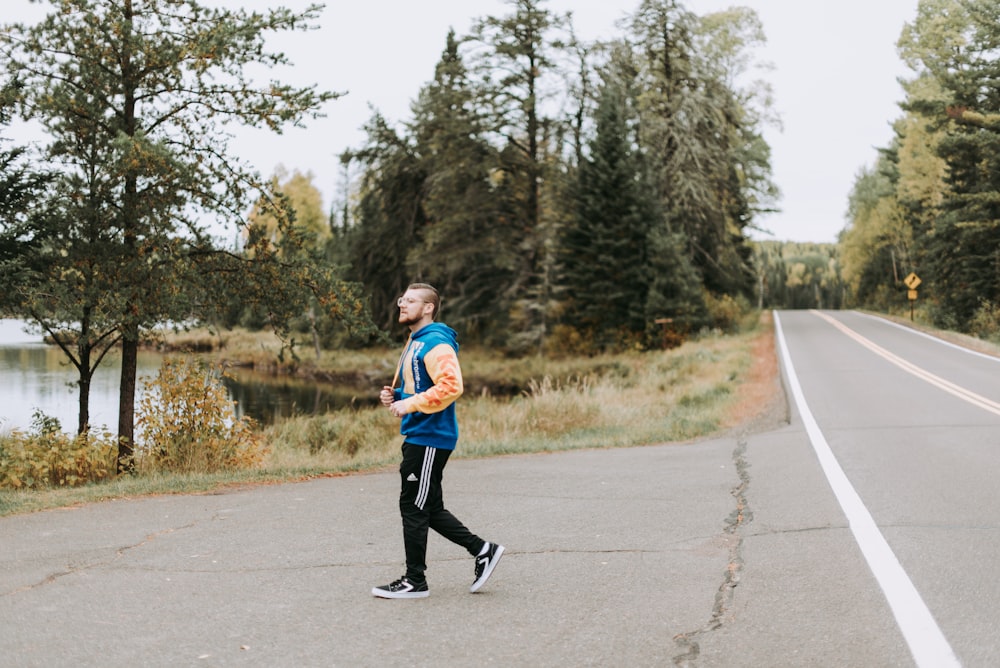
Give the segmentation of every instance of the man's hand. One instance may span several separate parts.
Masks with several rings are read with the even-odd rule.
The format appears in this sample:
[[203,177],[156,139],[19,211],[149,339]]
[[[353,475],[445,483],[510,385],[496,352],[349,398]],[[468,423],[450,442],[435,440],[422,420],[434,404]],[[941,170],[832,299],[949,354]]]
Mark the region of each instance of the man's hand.
[[383,406],[388,407],[393,403],[393,393],[392,388],[388,386],[384,386],[380,393],[380,401]]
[[400,418],[407,413],[407,411],[404,405],[404,400],[392,402],[389,406],[389,410],[392,415],[398,418]]

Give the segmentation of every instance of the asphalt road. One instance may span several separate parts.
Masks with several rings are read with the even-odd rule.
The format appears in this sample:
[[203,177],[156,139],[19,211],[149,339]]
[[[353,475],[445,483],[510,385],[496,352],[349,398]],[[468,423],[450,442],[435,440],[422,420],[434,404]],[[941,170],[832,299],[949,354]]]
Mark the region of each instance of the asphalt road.
[[[429,599],[377,600],[369,591],[403,574],[395,471],[200,495],[126,500],[0,519],[0,666],[865,666],[1000,665],[995,612],[998,523],[990,511],[996,492],[1000,416],[989,403],[1000,401],[999,364],[856,313],[781,312],[779,319],[791,420],[777,429],[686,444],[449,462],[445,483],[447,506],[476,532],[508,548],[493,577],[480,593],[468,594],[474,563],[461,549],[432,536],[428,557]],[[885,545],[872,554],[860,512],[867,511]],[[828,472],[839,465],[857,503],[843,502],[845,483]],[[818,432],[831,458],[814,442]],[[791,389],[800,388],[804,412]]]
[[[874,317],[851,312],[791,312],[779,314],[793,366],[808,406],[831,452],[891,552],[875,558],[874,572],[894,558],[900,571],[879,582],[904,633],[909,633],[908,647],[919,665],[999,666],[1000,658],[996,605],[1000,589],[992,574],[1000,562],[1000,525],[993,510],[998,488],[1000,433],[1000,359],[968,351]],[[908,579],[913,591],[901,593],[897,575]],[[920,602],[926,607],[924,618],[912,619]],[[852,529],[863,523],[856,517]]]

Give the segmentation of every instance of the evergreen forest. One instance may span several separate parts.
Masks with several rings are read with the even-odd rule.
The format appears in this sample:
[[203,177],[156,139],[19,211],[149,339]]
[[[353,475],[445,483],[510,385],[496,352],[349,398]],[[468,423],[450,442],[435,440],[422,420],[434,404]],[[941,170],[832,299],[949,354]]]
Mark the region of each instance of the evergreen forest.
[[346,268],[346,277],[363,285],[375,324],[389,330],[395,321],[395,300],[411,280],[433,283],[445,295],[447,321],[469,341],[503,348],[515,353],[559,351],[590,352],[659,345],[666,329],[674,339],[707,327],[729,327],[755,299],[758,281],[750,235],[760,216],[775,207],[778,192],[771,180],[770,150],[761,133],[774,120],[769,83],[755,78],[755,49],[764,42],[764,29],[753,11],[742,7],[699,17],[674,0],[642,0],[615,41],[587,44],[575,38],[570,16],[549,12],[539,0],[509,1],[509,15],[482,18],[467,35],[449,34],[432,77],[412,103],[412,117],[397,127],[375,112],[366,126],[366,142],[341,156],[353,187],[349,202],[333,218],[330,259]]
[[1000,84],[1000,4],[989,0],[921,0],[916,17],[903,28],[897,47],[912,76],[903,81],[905,96],[900,105],[903,114],[893,122],[894,136],[890,144],[880,149],[877,162],[857,173],[848,204],[848,224],[840,239],[840,260],[846,306],[886,310],[899,309],[908,299],[906,279],[912,275],[920,278],[915,301],[927,320],[940,327],[1000,341]]

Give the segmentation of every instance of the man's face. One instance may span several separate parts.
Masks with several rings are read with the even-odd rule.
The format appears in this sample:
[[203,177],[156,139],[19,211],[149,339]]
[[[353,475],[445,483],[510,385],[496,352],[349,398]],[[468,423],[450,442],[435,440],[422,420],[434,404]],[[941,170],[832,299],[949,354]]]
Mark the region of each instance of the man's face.
[[431,305],[425,300],[425,296],[420,290],[407,290],[401,298],[396,302],[400,310],[399,315],[399,323],[406,326],[410,326],[419,322],[430,313]]

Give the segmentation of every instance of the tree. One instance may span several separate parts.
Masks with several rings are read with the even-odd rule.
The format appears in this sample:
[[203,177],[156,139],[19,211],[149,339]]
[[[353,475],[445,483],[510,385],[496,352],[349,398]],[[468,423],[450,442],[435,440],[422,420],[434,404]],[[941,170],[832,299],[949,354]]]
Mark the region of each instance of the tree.
[[[288,204],[295,215],[295,225],[316,248],[322,247],[332,235],[328,220],[322,209],[322,195],[313,182],[313,173],[303,174],[295,169],[290,176],[284,167],[279,166],[272,178],[270,187],[274,191],[282,194],[287,198]],[[274,244],[279,243],[284,222],[279,212],[270,212],[265,197],[255,203],[248,217],[248,226],[263,226],[265,233]]]
[[[51,179],[51,175],[37,171],[30,166],[27,147],[19,146],[7,147],[8,138],[0,136],[0,270],[0,277],[9,276],[16,271],[20,243],[28,232],[26,221],[29,213]],[[0,93],[0,127],[5,128],[10,120],[10,103],[17,90],[5,87]],[[0,284],[0,291],[8,292],[12,286]]]
[[734,10],[699,18],[674,0],[644,0],[631,19],[631,31],[640,65],[640,141],[649,158],[652,177],[665,212],[668,234],[682,234],[691,263],[698,269],[707,288],[715,293],[749,295],[754,284],[750,263],[751,251],[745,232],[757,212],[768,209],[777,193],[770,181],[769,151],[760,134],[760,125],[769,120],[767,87],[758,83],[745,90],[736,89],[749,61],[746,51],[764,41],[759,21],[751,10]]
[[505,311],[508,305],[497,298],[512,281],[512,267],[516,266],[508,227],[499,224],[490,175],[497,165],[497,153],[486,139],[484,121],[454,32],[450,32],[433,80],[422,89],[413,107],[413,119],[408,126],[413,137],[415,154],[427,176],[422,188],[422,204],[427,217],[426,225],[419,234],[419,242],[407,255],[407,264],[411,276],[435,284],[447,298],[448,321],[466,336],[481,340],[493,334],[494,328],[485,326],[498,311]]
[[397,300],[411,280],[405,260],[409,251],[418,245],[419,235],[426,223],[426,213],[423,206],[422,191],[427,178],[426,172],[408,139],[399,135],[380,114],[376,113],[366,126],[367,138],[365,146],[351,153],[351,160],[361,163],[364,168],[355,225],[347,229],[346,240],[351,260],[349,276],[365,285],[370,296],[370,307],[378,325],[387,331],[397,324]]
[[841,282],[839,274],[836,247],[831,245],[792,242],[783,244],[782,254],[786,268],[785,279],[786,297],[781,307],[799,309],[807,308],[826,309],[841,307]]
[[520,346],[541,348],[555,302],[551,268],[556,231],[553,217],[544,214],[542,188],[548,177],[546,151],[552,151],[556,134],[555,121],[544,115],[545,103],[560,90],[550,83],[560,72],[556,57],[567,45],[558,35],[569,23],[568,16],[554,14],[543,8],[544,0],[507,0],[514,13],[501,18],[488,17],[479,22],[474,29],[474,39],[485,48],[477,62],[477,71],[485,82],[484,100],[488,106],[491,131],[503,139],[499,168],[505,181],[496,193],[509,198],[501,203],[516,235],[510,239],[520,265],[514,273],[505,298],[511,305],[512,326],[516,327]]
[[[659,333],[660,325],[666,323],[672,336],[682,340],[687,334],[708,324],[708,317],[704,294],[704,287],[699,273],[687,254],[687,242],[682,234],[672,232],[662,225],[654,225],[648,235],[648,247],[650,284],[645,306],[648,334],[651,340]],[[677,342],[672,339],[664,342],[670,344]]]
[[[319,115],[320,106],[337,95],[310,87],[297,88],[272,81],[257,86],[246,74],[249,65],[271,67],[289,64],[284,56],[264,50],[267,32],[308,29],[321,8],[314,4],[298,14],[283,8],[260,13],[204,7],[195,0],[53,0],[54,10],[36,26],[9,25],[4,46],[8,70],[24,84],[19,102],[22,115],[39,120],[52,139],[47,156],[61,173],[58,191],[49,211],[47,257],[58,258],[64,253],[88,263],[74,282],[62,283],[63,262],[35,269],[39,287],[22,293],[41,311],[21,306],[29,317],[44,319],[43,328],[78,322],[77,339],[89,345],[87,318],[95,317],[103,339],[120,338],[122,365],[118,432],[121,466],[131,465],[134,424],[136,357],[142,331],[164,320],[184,321],[209,308],[211,273],[249,276],[247,259],[216,248],[208,232],[206,220],[240,224],[251,193],[266,191],[266,185],[251,167],[234,161],[228,150],[227,126],[236,123],[275,130]],[[268,250],[264,237],[250,235],[258,270],[248,281],[274,280],[289,274],[276,269],[282,257]],[[59,296],[59,306],[36,299],[44,286]],[[280,292],[257,284],[256,295],[265,299]],[[295,235],[286,235],[285,249],[300,241]],[[280,218],[287,220],[287,206],[279,206]]]
[[[934,288],[937,324],[965,329],[982,302],[1000,302],[1000,151],[1000,94],[995,83],[1000,75],[1000,6],[986,0],[922,0],[915,21],[905,27],[899,41],[900,53],[918,75],[908,86],[909,97],[904,108],[925,119],[928,135],[943,163],[943,187],[933,217],[933,225],[918,236],[927,269],[926,279]],[[937,176],[934,161],[925,161],[930,178]],[[924,200],[934,203],[937,198],[925,191]],[[917,184],[907,181],[906,189]]]
[[774,211],[780,191],[771,179],[770,148],[762,136],[764,126],[781,126],[781,121],[774,109],[772,85],[765,79],[754,77],[755,72],[769,72],[773,67],[770,63],[759,61],[754,57],[754,50],[767,42],[763,26],[755,11],[745,7],[736,7],[700,17],[697,43],[703,65],[708,67],[708,78],[719,89],[717,95],[730,103],[721,109],[729,124],[730,136],[728,145],[729,179],[723,182],[723,189],[731,194],[729,213],[739,230],[756,227],[754,216]]
[[888,309],[892,304],[904,277],[916,268],[912,263],[909,250],[913,244],[910,229],[896,196],[896,184],[898,174],[888,154],[884,153],[875,168],[863,170],[858,174],[849,197],[848,216],[849,225],[842,234],[840,242],[843,261],[843,277],[854,303]]
[[[0,248],[2,268],[0,289],[4,311],[33,321],[58,344],[78,371],[79,405],[77,433],[83,434],[89,427],[89,390],[93,374],[103,358],[118,341],[114,328],[107,325],[98,302],[99,297],[106,292],[94,269],[100,263],[99,236],[89,223],[90,197],[76,198],[79,205],[74,208],[64,194],[66,190],[64,179],[52,172],[43,179],[30,176],[18,162],[25,150],[20,148],[5,154],[2,192],[3,228]],[[80,312],[73,311],[67,295],[74,292],[85,295]],[[79,314],[79,332],[68,338],[66,321],[75,319]],[[61,222],[77,214],[83,224],[71,230]],[[90,194],[97,190],[98,184],[91,182]]]
[[[296,169],[290,176],[285,168],[279,166],[271,182],[271,188],[283,198],[293,216],[290,220],[302,243],[291,246],[295,252],[314,256],[314,262],[321,263],[325,260],[320,255],[325,253],[326,248],[332,237],[332,230],[327,217],[323,212],[321,193],[312,182],[312,173],[302,174]],[[247,228],[257,230],[272,246],[281,247],[282,238],[287,227],[285,223],[286,212],[280,209],[275,211],[267,197],[263,197],[255,203],[249,215]],[[320,357],[322,348],[317,315],[317,306],[312,299],[305,314],[316,358]]]
[[[911,224],[918,236],[925,234],[931,229],[935,212],[942,202],[946,186],[947,163],[938,155],[938,147],[945,133],[933,121],[914,111],[909,111],[893,125],[898,140],[897,145],[898,172],[897,199],[907,210]],[[908,97],[927,99],[921,88],[925,85],[936,87],[934,80],[925,78],[905,85]]]
[[634,149],[636,139],[628,127],[635,114],[629,111],[629,96],[614,79],[604,83],[596,118],[596,134],[580,166],[575,220],[563,231],[561,244],[563,277],[561,282],[570,296],[567,311],[573,314],[571,322],[596,348],[615,349],[630,341],[641,341],[646,333],[646,304],[650,280],[647,238],[653,226],[659,222],[652,191],[641,168],[641,161]]

